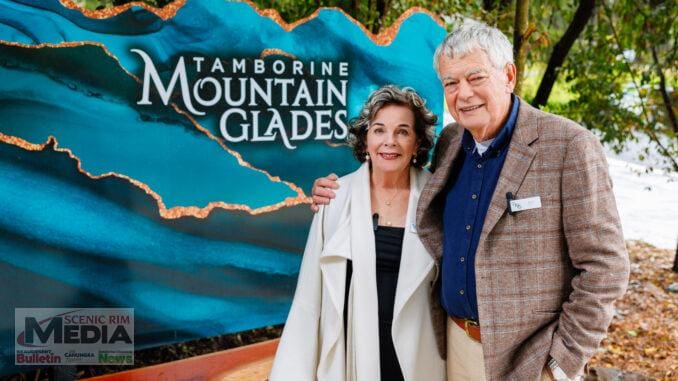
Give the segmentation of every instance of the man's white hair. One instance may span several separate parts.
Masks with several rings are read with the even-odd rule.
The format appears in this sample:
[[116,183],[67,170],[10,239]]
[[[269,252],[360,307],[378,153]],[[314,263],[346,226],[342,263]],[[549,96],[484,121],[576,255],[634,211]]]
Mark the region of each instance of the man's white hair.
[[442,55],[450,58],[461,57],[476,49],[480,49],[486,53],[491,64],[498,69],[503,69],[509,63],[514,63],[513,58],[513,49],[512,45],[506,36],[498,29],[477,21],[470,19],[465,19],[462,24],[454,28],[445,38],[435,51],[433,64],[436,71],[439,75],[439,61]]

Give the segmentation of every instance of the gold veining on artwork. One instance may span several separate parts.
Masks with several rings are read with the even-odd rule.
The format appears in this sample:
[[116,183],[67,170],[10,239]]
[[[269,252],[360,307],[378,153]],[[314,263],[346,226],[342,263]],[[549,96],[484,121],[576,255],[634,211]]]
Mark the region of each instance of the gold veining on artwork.
[[268,48],[263,50],[260,54],[259,58],[262,59],[272,55],[284,56],[285,57],[296,60],[298,58],[297,57],[290,53],[288,53],[280,49],[274,48]]
[[134,6],[141,7],[150,12],[156,15],[162,19],[167,20],[174,17],[179,9],[184,6],[187,0],[175,0],[161,8],[157,8],[140,1],[136,1],[120,5],[97,10],[91,10],[81,7],[72,0],[60,0],[60,3],[67,8],[79,11],[87,17],[97,19],[105,19],[113,17],[128,10]]
[[209,130],[205,128],[191,115],[187,112],[183,110],[173,102],[170,104],[177,113],[181,114],[191,121],[195,128],[202,132],[217,143],[226,151],[237,159],[239,165],[264,174],[265,174],[271,182],[280,182],[285,184],[298,194],[297,196],[307,200],[306,196],[301,188],[291,182],[283,181],[278,176],[274,176],[262,169],[256,168],[242,158],[242,155],[238,152],[227,147],[223,140],[213,135]]
[[201,208],[194,206],[180,206],[169,208],[166,207],[161,196],[144,183],[128,176],[113,172],[109,172],[99,175],[95,175],[83,169],[81,159],[77,156],[68,148],[59,148],[57,138],[50,135],[45,143],[41,144],[32,143],[18,137],[4,134],[0,131],[0,141],[22,148],[29,151],[43,151],[52,144],[54,152],[64,152],[73,160],[77,162],[77,170],[81,173],[92,179],[97,180],[109,177],[114,177],[126,180],[137,187],[141,189],[155,200],[158,206],[160,216],[166,219],[175,219],[187,216],[192,216],[198,218],[206,218],[213,209],[219,208],[231,211],[237,210],[247,212],[248,214],[255,215],[266,213],[278,210],[284,207],[288,207],[311,202],[311,199],[302,194],[295,197],[289,197],[282,201],[275,204],[257,208],[252,208],[247,205],[241,204],[230,204],[220,201],[208,203],[207,207]]
[[325,144],[330,147],[335,148],[345,146],[350,146],[350,144],[346,142],[336,142],[325,141]]
[[[239,165],[267,176],[270,181],[284,184],[297,194],[295,197],[288,197],[283,201],[275,204],[253,209],[246,205],[225,203],[221,201],[211,202],[203,208],[193,206],[187,207],[173,207],[168,209],[165,205],[161,196],[144,183],[140,181],[119,173],[111,172],[101,175],[94,175],[82,169],[81,160],[69,148],[57,148],[57,139],[51,135],[45,144],[35,144],[14,136],[5,135],[0,132],[0,140],[31,151],[43,151],[53,140],[55,151],[65,152],[78,163],[78,171],[93,179],[98,179],[111,176],[124,179],[135,185],[154,198],[157,202],[160,214],[164,218],[173,219],[185,216],[192,216],[204,219],[216,207],[228,210],[241,210],[254,215],[274,211],[284,207],[297,205],[303,203],[311,203],[311,199],[305,195],[302,189],[293,183],[286,181],[282,181],[278,176],[273,176],[265,170],[256,168],[242,158],[239,153],[227,147],[222,140],[216,137],[210,132],[199,124],[192,116],[178,107],[175,103],[171,103],[172,108],[178,113],[189,119],[197,129],[219,144],[221,148],[236,158]],[[102,44],[93,42],[64,42],[57,44],[48,44],[30,45],[0,40],[0,44],[34,49],[49,48],[69,48],[87,45],[99,47],[119,65],[123,71],[139,83],[142,83],[139,78],[125,69],[115,55]]]

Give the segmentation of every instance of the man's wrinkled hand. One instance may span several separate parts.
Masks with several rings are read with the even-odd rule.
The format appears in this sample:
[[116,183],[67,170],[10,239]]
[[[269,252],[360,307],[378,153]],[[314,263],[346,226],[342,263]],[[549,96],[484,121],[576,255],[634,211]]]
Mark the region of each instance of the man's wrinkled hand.
[[322,177],[315,180],[313,185],[312,192],[312,196],[313,202],[311,205],[311,209],[314,213],[318,211],[320,205],[328,205],[331,199],[335,197],[334,189],[338,189],[339,185],[337,181],[338,177],[336,174],[332,173],[326,177]]

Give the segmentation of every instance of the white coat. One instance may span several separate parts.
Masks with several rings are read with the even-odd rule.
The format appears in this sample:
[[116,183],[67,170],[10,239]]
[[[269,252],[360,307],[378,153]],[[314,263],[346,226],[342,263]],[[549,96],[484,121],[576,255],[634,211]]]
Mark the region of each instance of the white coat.
[[[294,299],[278,348],[270,377],[271,381],[303,380],[380,381],[375,239],[372,225],[370,195],[370,174],[368,164],[363,164],[357,171],[339,179],[340,187],[330,205],[323,207],[313,220],[303,258]],[[445,380],[445,364],[437,349],[431,318],[429,296],[435,273],[434,262],[422,244],[416,232],[416,209],[420,192],[430,175],[427,171],[411,168],[410,173],[410,192],[392,325],[393,342],[405,380]],[[347,258],[353,262],[353,276],[349,293],[346,344],[343,317]]]

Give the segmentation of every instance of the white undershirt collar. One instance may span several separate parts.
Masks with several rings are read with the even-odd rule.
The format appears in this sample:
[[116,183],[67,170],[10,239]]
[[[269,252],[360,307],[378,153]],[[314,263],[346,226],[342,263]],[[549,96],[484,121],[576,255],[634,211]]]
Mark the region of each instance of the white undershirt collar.
[[478,142],[474,140],[477,152],[481,157],[489,148],[492,143],[495,139],[493,138],[491,139],[480,142]]

